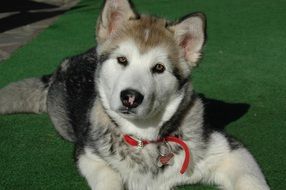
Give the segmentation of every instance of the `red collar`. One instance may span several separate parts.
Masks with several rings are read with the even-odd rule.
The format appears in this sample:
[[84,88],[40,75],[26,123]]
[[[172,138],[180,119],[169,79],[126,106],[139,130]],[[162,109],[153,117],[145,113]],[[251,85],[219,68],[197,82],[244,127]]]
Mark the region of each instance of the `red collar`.
[[158,143],[167,141],[172,142],[174,142],[178,144],[184,149],[185,153],[185,159],[183,163],[182,167],[180,171],[181,175],[182,173],[183,175],[188,167],[190,160],[190,151],[188,145],[181,139],[174,136],[169,136],[159,139],[155,141],[151,141],[135,139],[136,138],[129,136],[131,135],[124,135],[123,137],[126,143],[132,146],[138,146],[136,147],[140,149],[142,148],[146,145],[152,143]]

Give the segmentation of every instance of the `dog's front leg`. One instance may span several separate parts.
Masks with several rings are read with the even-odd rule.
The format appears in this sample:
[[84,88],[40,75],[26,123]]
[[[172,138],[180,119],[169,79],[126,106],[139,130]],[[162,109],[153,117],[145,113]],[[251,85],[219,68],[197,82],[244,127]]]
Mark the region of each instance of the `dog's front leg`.
[[225,190],[268,190],[270,189],[266,182],[262,173],[258,165],[252,156],[245,148],[241,147],[236,150],[233,150],[224,156],[220,163],[215,171],[212,176],[214,181],[219,185]]
[[85,154],[87,153],[80,155],[78,158],[78,167],[81,173],[86,179],[88,183],[92,190],[123,190],[123,187],[122,180],[119,174],[115,171],[109,166],[108,166],[106,162],[97,156],[93,154]]

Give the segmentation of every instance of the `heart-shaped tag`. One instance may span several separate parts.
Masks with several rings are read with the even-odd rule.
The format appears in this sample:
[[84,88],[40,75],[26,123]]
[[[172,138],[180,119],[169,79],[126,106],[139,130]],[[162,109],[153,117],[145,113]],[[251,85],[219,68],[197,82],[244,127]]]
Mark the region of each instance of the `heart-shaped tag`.
[[165,155],[160,155],[158,159],[158,164],[157,162],[158,167],[162,167],[164,165],[173,165],[174,161],[174,153],[171,152]]

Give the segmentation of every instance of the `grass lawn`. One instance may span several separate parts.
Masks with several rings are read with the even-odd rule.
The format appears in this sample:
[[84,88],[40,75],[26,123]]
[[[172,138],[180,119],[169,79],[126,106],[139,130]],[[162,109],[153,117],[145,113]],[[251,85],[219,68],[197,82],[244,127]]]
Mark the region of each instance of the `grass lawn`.
[[[182,0],[178,1],[170,0],[136,0],[134,3],[138,11],[174,19],[194,11],[203,11],[208,17],[208,39],[200,66],[194,71],[193,78],[195,89],[209,98],[232,103],[243,103],[251,105],[248,112],[239,119],[229,124],[226,130],[245,144],[254,155],[261,167],[272,189],[277,190],[285,189],[286,183],[286,139],[286,20],[286,0],[222,0],[218,1],[210,0]],[[46,114],[36,115],[20,114],[16,115],[0,116],[0,190],[33,189],[68,190],[77,189],[88,189],[84,179],[79,175],[73,161],[73,146],[67,142],[58,137]],[[0,88],[10,82],[30,77],[51,73],[64,57],[80,53],[95,45],[95,24],[101,5],[101,1],[91,0],[83,0],[76,7],[62,16],[50,27],[41,33],[37,38],[18,50],[7,60],[0,64]],[[182,190],[208,190],[216,188],[199,185],[195,185],[178,188]]]

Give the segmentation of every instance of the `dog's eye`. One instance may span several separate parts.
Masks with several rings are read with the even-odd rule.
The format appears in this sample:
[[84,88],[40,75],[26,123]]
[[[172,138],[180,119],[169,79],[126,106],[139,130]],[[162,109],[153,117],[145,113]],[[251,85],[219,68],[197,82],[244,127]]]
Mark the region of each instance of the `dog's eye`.
[[125,66],[128,64],[128,61],[126,57],[122,56],[121,57],[117,57],[117,62],[122,65]]
[[163,73],[165,70],[165,66],[162,64],[159,63],[157,64],[152,68],[152,72],[155,73]]

